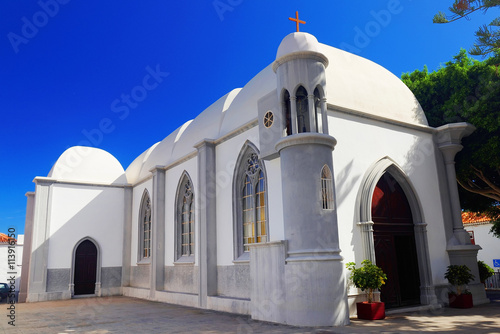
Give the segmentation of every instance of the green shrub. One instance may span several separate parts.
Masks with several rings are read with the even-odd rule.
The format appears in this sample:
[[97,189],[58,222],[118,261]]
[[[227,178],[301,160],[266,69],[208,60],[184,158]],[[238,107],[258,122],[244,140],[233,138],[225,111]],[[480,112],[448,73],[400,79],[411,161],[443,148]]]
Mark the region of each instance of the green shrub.
[[456,294],[459,295],[463,293],[470,293],[466,289],[462,290],[462,286],[464,286],[474,279],[474,275],[472,274],[470,269],[465,265],[449,265],[444,277],[449,281],[449,283],[455,286]]
[[373,291],[376,289],[380,289],[387,279],[386,274],[377,266],[373,264],[368,260],[362,261],[363,266],[357,269],[354,262],[350,262],[346,264],[347,269],[351,271],[350,278],[356,287],[361,289],[363,291],[367,290],[367,296],[369,304],[373,301]]
[[488,265],[482,261],[478,261],[478,267],[480,279],[481,282],[484,283],[486,279],[494,275],[494,270]]

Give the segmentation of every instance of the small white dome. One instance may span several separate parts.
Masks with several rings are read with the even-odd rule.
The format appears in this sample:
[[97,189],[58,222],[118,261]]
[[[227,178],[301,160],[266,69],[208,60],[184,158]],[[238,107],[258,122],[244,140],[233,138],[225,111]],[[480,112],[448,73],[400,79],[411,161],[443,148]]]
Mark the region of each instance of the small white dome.
[[108,184],[124,184],[128,183],[126,178],[124,169],[116,158],[104,150],[92,147],[74,146],[63,152],[52,168],[48,175],[49,178],[53,178],[58,180],[73,181],[80,181],[101,183]]
[[283,39],[278,48],[276,59],[278,59],[290,53],[308,51],[316,52],[320,53],[319,48],[319,43],[316,38],[316,37],[310,34],[302,32],[295,32],[288,35]]

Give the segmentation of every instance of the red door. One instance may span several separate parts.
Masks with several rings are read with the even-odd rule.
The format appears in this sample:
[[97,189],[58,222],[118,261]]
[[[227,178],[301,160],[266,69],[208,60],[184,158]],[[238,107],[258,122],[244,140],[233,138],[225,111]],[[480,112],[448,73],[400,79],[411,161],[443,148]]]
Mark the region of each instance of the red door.
[[385,173],[376,185],[372,201],[372,220],[374,224],[374,241],[376,261],[377,265],[381,267],[388,277],[386,284],[381,289],[381,300],[386,303],[387,308],[411,305],[420,303],[420,286],[418,264],[415,242],[414,227],[411,210],[407,199],[401,187],[389,173]]
[[77,248],[75,257],[74,280],[74,295],[94,294],[95,292],[96,275],[97,267],[97,249],[93,242],[85,240]]

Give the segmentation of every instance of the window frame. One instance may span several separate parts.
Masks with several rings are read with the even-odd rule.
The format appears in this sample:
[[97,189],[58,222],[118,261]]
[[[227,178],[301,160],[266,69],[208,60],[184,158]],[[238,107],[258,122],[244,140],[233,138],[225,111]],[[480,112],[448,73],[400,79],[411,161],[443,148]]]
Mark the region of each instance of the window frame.
[[[145,189],[142,196],[139,209],[138,226],[138,256],[137,260],[138,264],[146,264],[151,262],[152,236],[152,203],[151,198],[147,189]],[[149,212],[149,243],[148,254],[146,257],[144,252],[145,248],[145,215]],[[149,208],[147,207],[149,202]]]
[[[263,159],[259,158],[259,152],[255,146],[251,142],[247,141],[240,152],[235,167],[235,171],[233,177],[233,225],[234,263],[239,261],[246,262],[249,260],[249,251],[245,251],[244,238],[244,234],[243,199],[243,193],[245,189],[245,181],[248,176],[252,185],[253,221],[253,229],[255,232],[258,230],[257,225],[257,186],[260,180],[260,173],[262,173],[263,182],[265,190],[264,195],[264,205],[265,221],[264,225],[265,231],[265,240],[260,242],[270,242],[269,234],[268,191],[267,175]],[[249,162],[253,154],[256,157],[257,167],[250,165]],[[249,173],[246,172],[250,169]]]
[[[175,263],[195,263],[196,241],[196,236],[195,231],[196,227],[195,220],[196,216],[195,214],[196,198],[192,180],[188,173],[184,171],[179,179],[176,195],[175,208]],[[184,199],[187,198],[186,194],[188,190],[186,187],[187,184],[191,184],[189,189],[191,198],[190,221],[191,227],[189,243],[193,245],[189,255],[183,254],[183,225],[184,221],[183,219]]]
[[[331,170],[326,163],[322,168],[320,174],[320,181],[321,185],[320,190],[320,201],[322,210],[335,210],[335,203],[333,185],[333,175]],[[328,176],[324,177],[324,171],[328,172]]]

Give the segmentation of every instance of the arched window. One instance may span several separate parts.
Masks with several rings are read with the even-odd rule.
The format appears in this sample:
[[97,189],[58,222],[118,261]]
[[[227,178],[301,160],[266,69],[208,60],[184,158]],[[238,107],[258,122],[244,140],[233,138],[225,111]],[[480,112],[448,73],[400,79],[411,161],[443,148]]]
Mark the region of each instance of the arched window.
[[253,243],[268,242],[267,200],[266,179],[262,161],[258,157],[256,151],[248,144],[241,153],[237,163],[234,181],[235,201],[234,213],[235,215],[235,258],[239,258],[243,255],[248,258],[249,245]]
[[321,95],[317,87],[314,91],[314,108],[316,124],[316,131],[320,133],[324,132],[323,131],[323,129],[322,122],[323,124],[321,105]]
[[151,217],[151,204],[150,197],[146,189],[142,198],[140,210],[139,223],[139,261],[146,261],[150,259],[151,255]]
[[176,219],[177,221],[176,229],[177,259],[190,260],[194,260],[194,195],[192,182],[188,174],[184,173],[180,180],[178,188],[176,209],[177,209]]
[[309,114],[309,110],[308,95],[306,90],[302,85],[297,89],[296,96],[297,118],[298,129],[297,130],[298,133],[306,132],[310,132],[311,130]]
[[286,135],[292,135],[292,123],[291,114],[290,95],[289,93],[286,89],[283,94],[283,99],[282,104],[284,113],[285,127]]
[[334,209],[333,186],[333,182],[332,175],[330,168],[326,165],[324,165],[321,171],[321,187],[322,205],[322,209],[327,210]]

